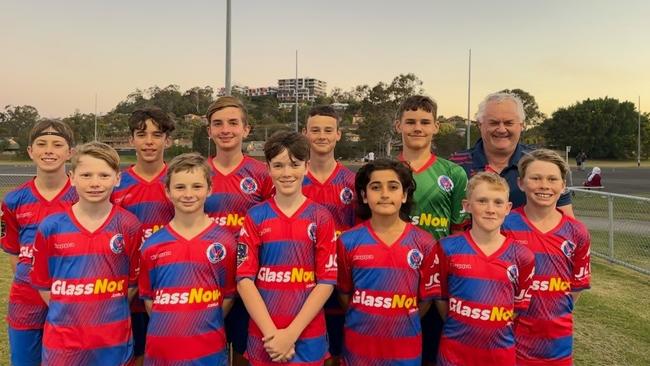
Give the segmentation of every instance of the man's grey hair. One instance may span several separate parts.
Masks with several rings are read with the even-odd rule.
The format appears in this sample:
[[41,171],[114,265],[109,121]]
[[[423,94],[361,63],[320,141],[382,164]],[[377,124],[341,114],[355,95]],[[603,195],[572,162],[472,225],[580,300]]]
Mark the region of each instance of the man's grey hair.
[[485,98],[479,105],[479,108],[475,116],[476,120],[480,123],[482,123],[485,116],[486,106],[490,103],[494,102],[498,103],[506,101],[511,101],[515,103],[518,114],[522,123],[525,121],[525,113],[522,101],[516,94],[511,93],[499,92],[488,94]]

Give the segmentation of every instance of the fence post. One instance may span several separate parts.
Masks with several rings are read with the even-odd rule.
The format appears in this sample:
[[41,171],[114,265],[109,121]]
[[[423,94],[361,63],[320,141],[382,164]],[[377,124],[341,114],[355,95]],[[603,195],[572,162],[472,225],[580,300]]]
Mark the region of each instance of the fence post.
[[608,198],[608,208],[609,230],[608,241],[609,247],[608,254],[610,259],[614,259],[614,207],[613,203],[614,197],[610,195]]

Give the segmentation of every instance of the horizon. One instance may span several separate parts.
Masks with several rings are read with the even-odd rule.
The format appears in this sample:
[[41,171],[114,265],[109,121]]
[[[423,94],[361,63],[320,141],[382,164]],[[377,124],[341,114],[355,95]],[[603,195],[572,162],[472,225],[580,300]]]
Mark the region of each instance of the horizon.
[[[422,80],[424,92],[438,102],[440,115],[467,117],[468,50],[472,50],[470,117],[474,114],[480,101],[485,95],[498,90],[520,88],[534,96],[542,112],[549,116],[556,110],[584,100],[608,97],[637,104],[637,98],[650,95],[650,51],[642,48],[650,31],[645,15],[649,13],[650,4],[636,0],[613,3],[604,0],[563,2],[555,0],[538,3],[465,1],[453,4],[441,4],[420,0],[405,4],[364,0],[351,3],[334,1],[323,4],[286,0],[281,4],[252,0],[232,3],[232,84],[260,87],[276,85],[278,79],[295,77],[295,49],[298,53],[299,77],[311,77],[326,81],[328,94],[337,86],[346,92],[356,85],[387,83],[400,74],[412,73]],[[181,5],[170,1],[143,1],[133,4],[122,0],[108,3],[71,0],[64,4],[6,0],[0,7],[0,29],[5,36],[5,51],[0,61],[0,104],[5,105],[32,105],[45,117],[66,117],[76,112],[94,113],[95,93],[98,100],[97,114],[106,114],[135,90],[178,85],[184,91],[195,86],[211,86],[215,91],[224,86],[225,42],[225,1],[216,2],[203,0]]]

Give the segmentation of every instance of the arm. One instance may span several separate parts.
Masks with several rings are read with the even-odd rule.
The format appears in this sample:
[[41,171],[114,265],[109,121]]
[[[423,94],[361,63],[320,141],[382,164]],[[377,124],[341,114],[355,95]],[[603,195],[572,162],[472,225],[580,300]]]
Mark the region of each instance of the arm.
[[431,301],[420,301],[418,304],[419,310],[419,314],[421,318],[424,317],[429,310],[431,306]]
[[18,260],[18,256],[16,255],[10,254],[9,257],[9,261],[13,276],[14,274],[15,276]]
[[135,297],[137,296],[138,292],[138,288],[136,287],[129,287],[127,293],[128,303],[130,304]]
[[313,319],[322,309],[325,303],[333,291],[334,286],[329,284],[317,284],[308,297],[299,312],[287,328],[278,330],[275,334],[269,337],[265,336],[263,340],[265,344],[265,348],[274,361],[277,360],[287,359],[300,335]]
[[153,301],[149,299],[144,299],[144,303],[146,311],[148,315],[151,315],[152,311]]
[[575,306],[575,303],[577,303],[577,301],[580,296],[580,292],[571,292],[571,295]]
[[340,302],[343,309],[346,311],[349,305],[350,295],[341,293],[339,293],[339,302]]
[[237,289],[251,318],[261,331],[265,338],[273,336],[276,332],[277,328],[271,318],[267,308],[257,288],[252,280],[248,278],[242,278],[237,285]]
[[226,317],[230,310],[231,310],[234,303],[233,298],[225,298],[223,301],[222,307],[224,319]]
[[446,300],[435,300],[435,304],[438,312],[443,320],[443,321],[446,320],[447,315],[448,311],[448,301]]
[[39,294],[45,303],[49,306],[50,296],[51,292],[49,290],[47,291],[39,290]]

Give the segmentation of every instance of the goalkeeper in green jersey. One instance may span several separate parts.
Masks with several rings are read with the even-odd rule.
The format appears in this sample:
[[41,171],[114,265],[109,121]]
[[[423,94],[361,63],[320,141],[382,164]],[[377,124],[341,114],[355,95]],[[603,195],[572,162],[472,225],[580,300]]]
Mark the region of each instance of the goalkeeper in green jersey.
[[[412,223],[429,232],[437,239],[462,230],[469,221],[469,218],[462,209],[462,201],[465,197],[468,178],[463,168],[436,155],[432,150],[433,137],[439,132],[440,125],[437,119],[437,104],[429,97],[418,95],[407,98],[402,102],[396,114],[395,127],[402,137],[403,149],[399,159],[410,163],[417,186],[414,195],[414,207],[411,217]],[[442,320],[436,311],[432,310],[427,313],[422,320],[423,340],[423,364],[435,364],[442,324]]]

